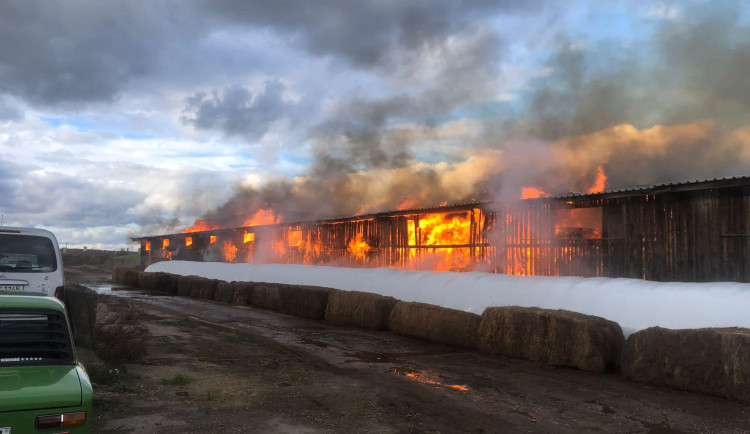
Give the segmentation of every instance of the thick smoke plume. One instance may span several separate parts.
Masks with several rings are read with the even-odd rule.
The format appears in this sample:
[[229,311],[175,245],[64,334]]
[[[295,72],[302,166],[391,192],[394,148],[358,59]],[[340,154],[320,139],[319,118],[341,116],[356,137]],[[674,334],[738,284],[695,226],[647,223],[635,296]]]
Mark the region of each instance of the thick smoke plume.
[[[739,18],[740,3],[716,12],[700,4],[682,12],[688,19],[662,23],[652,39],[624,47],[613,40],[591,45],[577,43],[565,35],[559,35],[556,49],[544,68],[547,73],[529,81],[529,85],[516,96],[529,103],[508,114],[484,114],[448,122],[449,114],[480,107],[500,86],[507,44],[487,26],[461,32],[451,25],[442,26],[444,33],[403,34],[404,41],[387,42],[388,50],[373,49],[367,56],[352,56],[352,62],[388,71],[394,81],[411,84],[408,91],[376,98],[352,98],[340,100],[321,123],[309,131],[308,141],[313,145],[315,160],[304,177],[274,181],[260,187],[238,187],[235,196],[205,217],[221,225],[240,225],[259,209],[274,209],[288,221],[307,220],[369,212],[487,199],[504,202],[519,199],[521,187],[534,186],[548,194],[589,191],[602,173],[606,174],[606,189],[749,174],[750,160],[750,45],[746,37],[750,30]],[[201,120],[199,110],[191,121],[195,126],[222,125],[221,116],[229,115],[201,96],[193,101],[214,118]],[[314,34],[307,42],[312,49],[337,49],[324,44],[326,35]],[[345,56],[352,47],[341,47]]]

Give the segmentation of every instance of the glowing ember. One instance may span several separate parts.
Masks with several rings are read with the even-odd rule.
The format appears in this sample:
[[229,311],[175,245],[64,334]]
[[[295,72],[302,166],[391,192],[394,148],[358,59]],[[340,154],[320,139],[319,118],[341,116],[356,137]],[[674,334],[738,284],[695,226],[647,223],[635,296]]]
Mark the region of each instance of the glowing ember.
[[590,194],[603,192],[605,190],[607,178],[602,166],[598,166],[597,175],[593,186],[586,192]]
[[193,241],[192,237],[186,237],[185,240],[185,246],[191,246],[193,242]]
[[276,216],[272,209],[261,209],[255,213],[252,217],[244,222],[243,226],[247,227],[263,225],[269,225],[274,224],[281,223],[283,220],[281,216]]
[[226,240],[223,244],[223,248],[222,248],[224,255],[225,258],[227,262],[232,262],[235,258],[237,254],[238,248],[232,243]]
[[363,233],[358,233],[356,237],[351,240],[348,246],[348,251],[354,255],[356,259],[364,261],[367,257],[367,253],[373,249],[363,240]]
[[218,229],[221,227],[211,222],[206,222],[200,219],[196,219],[193,226],[189,228],[184,230],[183,233],[189,233],[205,231],[216,229]]
[[546,192],[541,189],[533,187],[522,187],[521,192],[521,199],[533,199],[543,197],[547,197],[549,196]]
[[255,234],[251,232],[249,233],[245,233],[243,237],[243,243],[247,243],[254,242],[255,238]]
[[402,375],[417,382],[430,385],[437,387],[442,387],[465,392],[469,390],[468,386],[452,384],[445,384],[438,379],[440,379],[437,374],[425,371],[411,372],[403,373],[396,368],[392,368],[391,372],[397,375]]

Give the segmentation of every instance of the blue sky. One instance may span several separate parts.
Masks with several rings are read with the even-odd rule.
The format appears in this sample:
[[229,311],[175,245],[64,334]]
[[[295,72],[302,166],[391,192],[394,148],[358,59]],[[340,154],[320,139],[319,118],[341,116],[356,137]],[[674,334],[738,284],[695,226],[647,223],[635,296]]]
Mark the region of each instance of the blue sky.
[[750,174],[750,41],[749,8],[742,1],[447,1],[422,2],[329,0],[318,2],[174,1],[113,4],[82,0],[58,3],[12,0],[0,4],[0,208],[5,224],[51,228],[67,245],[109,248],[134,247],[127,237],[183,230],[199,217],[235,226],[258,210],[270,208],[287,219],[310,219],[392,209],[408,198],[424,206],[476,198],[504,201],[517,199],[521,187],[534,186],[552,194],[589,189],[600,166],[608,174],[607,188]]

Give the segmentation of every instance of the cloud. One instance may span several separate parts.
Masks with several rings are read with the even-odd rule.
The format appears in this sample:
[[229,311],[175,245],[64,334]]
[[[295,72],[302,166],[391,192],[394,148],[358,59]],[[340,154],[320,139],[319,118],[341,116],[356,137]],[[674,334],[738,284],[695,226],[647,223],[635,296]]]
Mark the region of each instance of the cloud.
[[51,4],[11,0],[0,5],[0,77],[4,91],[21,97],[33,103],[54,105],[96,101],[112,101],[130,78],[148,73],[156,62],[154,46],[147,41],[164,39],[157,19],[148,19],[151,13],[160,13],[158,6],[150,7],[145,3],[111,4],[107,6],[79,0]]
[[284,99],[283,94],[286,88],[280,80],[265,80],[262,90],[255,93],[241,86],[237,85],[224,89],[222,93],[215,91],[209,96],[204,93],[197,93],[188,99],[185,114],[181,119],[183,123],[191,124],[199,129],[212,129],[219,130],[230,136],[241,136],[250,141],[259,140],[270,130],[274,123],[293,115],[297,105],[293,102]]
[[531,9],[532,5],[527,2],[515,0],[491,1],[464,1],[459,3],[447,0],[432,1],[428,3],[372,0],[353,2],[342,0],[329,0],[314,2],[276,1],[272,2],[258,1],[251,2],[236,0],[202,1],[203,7],[207,13],[239,25],[274,29],[296,44],[317,55],[333,55],[361,68],[370,68],[385,61],[395,51],[421,52],[425,46],[442,43],[452,35],[458,34],[475,25],[477,20],[493,14]]
[[7,224],[15,224],[23,226],[54,225],[62,225],[79,228],[98,225],[105,221],[113,225],[124,225],[130,223],[132,218],[127,210],[144,199],[144,194],[132,190],[103,185],[101,183],[47,170],[42,167],[16,164],[0,159],[0,171],[8,175],[10,180],[0,181],[0,193],[4,197],[2,209]]

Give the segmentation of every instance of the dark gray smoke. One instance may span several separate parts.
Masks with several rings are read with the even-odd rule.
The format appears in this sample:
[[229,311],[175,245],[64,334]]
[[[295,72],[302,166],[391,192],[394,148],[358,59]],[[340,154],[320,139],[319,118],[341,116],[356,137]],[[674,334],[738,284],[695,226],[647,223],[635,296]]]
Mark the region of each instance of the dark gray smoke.
[[[567,35],[559,35],[557,49],[546,66],[551,73],[534,81],[527,93],[528,106],[513,115],[485,119],[480,138],[466,138],[467,145],[503,151],[495,170],[466,177],[474,192],[467,194],[440,183],[443,174],[417,163],[422,137],[393,131],[392,123],[411,119],[424,125],[437,125],[451,111],[487,100],[497,85],[498,67],[506,46],[490,29],[479,28],[463,33],[449,22],[423,34],[416,28],[394,33],[394,39],[378,32],[364,47],[347,40],[345,47],[311,30],[304,44],[313,51],[333,51],[369,68],[387,68],[395,61],[428,52],[439,55],[438,68],[427,84],[414,82],[413,90],[383,98],[344,98],[330,117],[309,132],[316,158],[305,179],[272,183],[258,189],[240,189],[236,196],[209,216],[227,223],[239,223],[233,216],[247,216],[260,207],[283,211],[286,218],[300,220],[353,214],[360,209],[369,190],[378,189],[382,200],[366,204],[368,212],[395,208],[407,198],[415,199],[412,203],[426,206],[473,199],[516,200],[522,186],[537,186],[552,194],[587,191],[595,182],[599,165],[608,175],[607,188],[614,188],[746,174],[750,163],[750,131],[740,130],[750,118],[750,43],[747,39],[750,29],[740,21],[741,2],[720,11],[706,10],[710,5],[698,5],[683,11],[690,19],[662,24],[654,39],[627,46],[614,41],[579,47]],[[391,74],[408,83],[411,64],[402,62]],[[452,31],[463,38],[459,48],[448,42]],[[432,23],[436,18],[427,16],[424,23]]]

